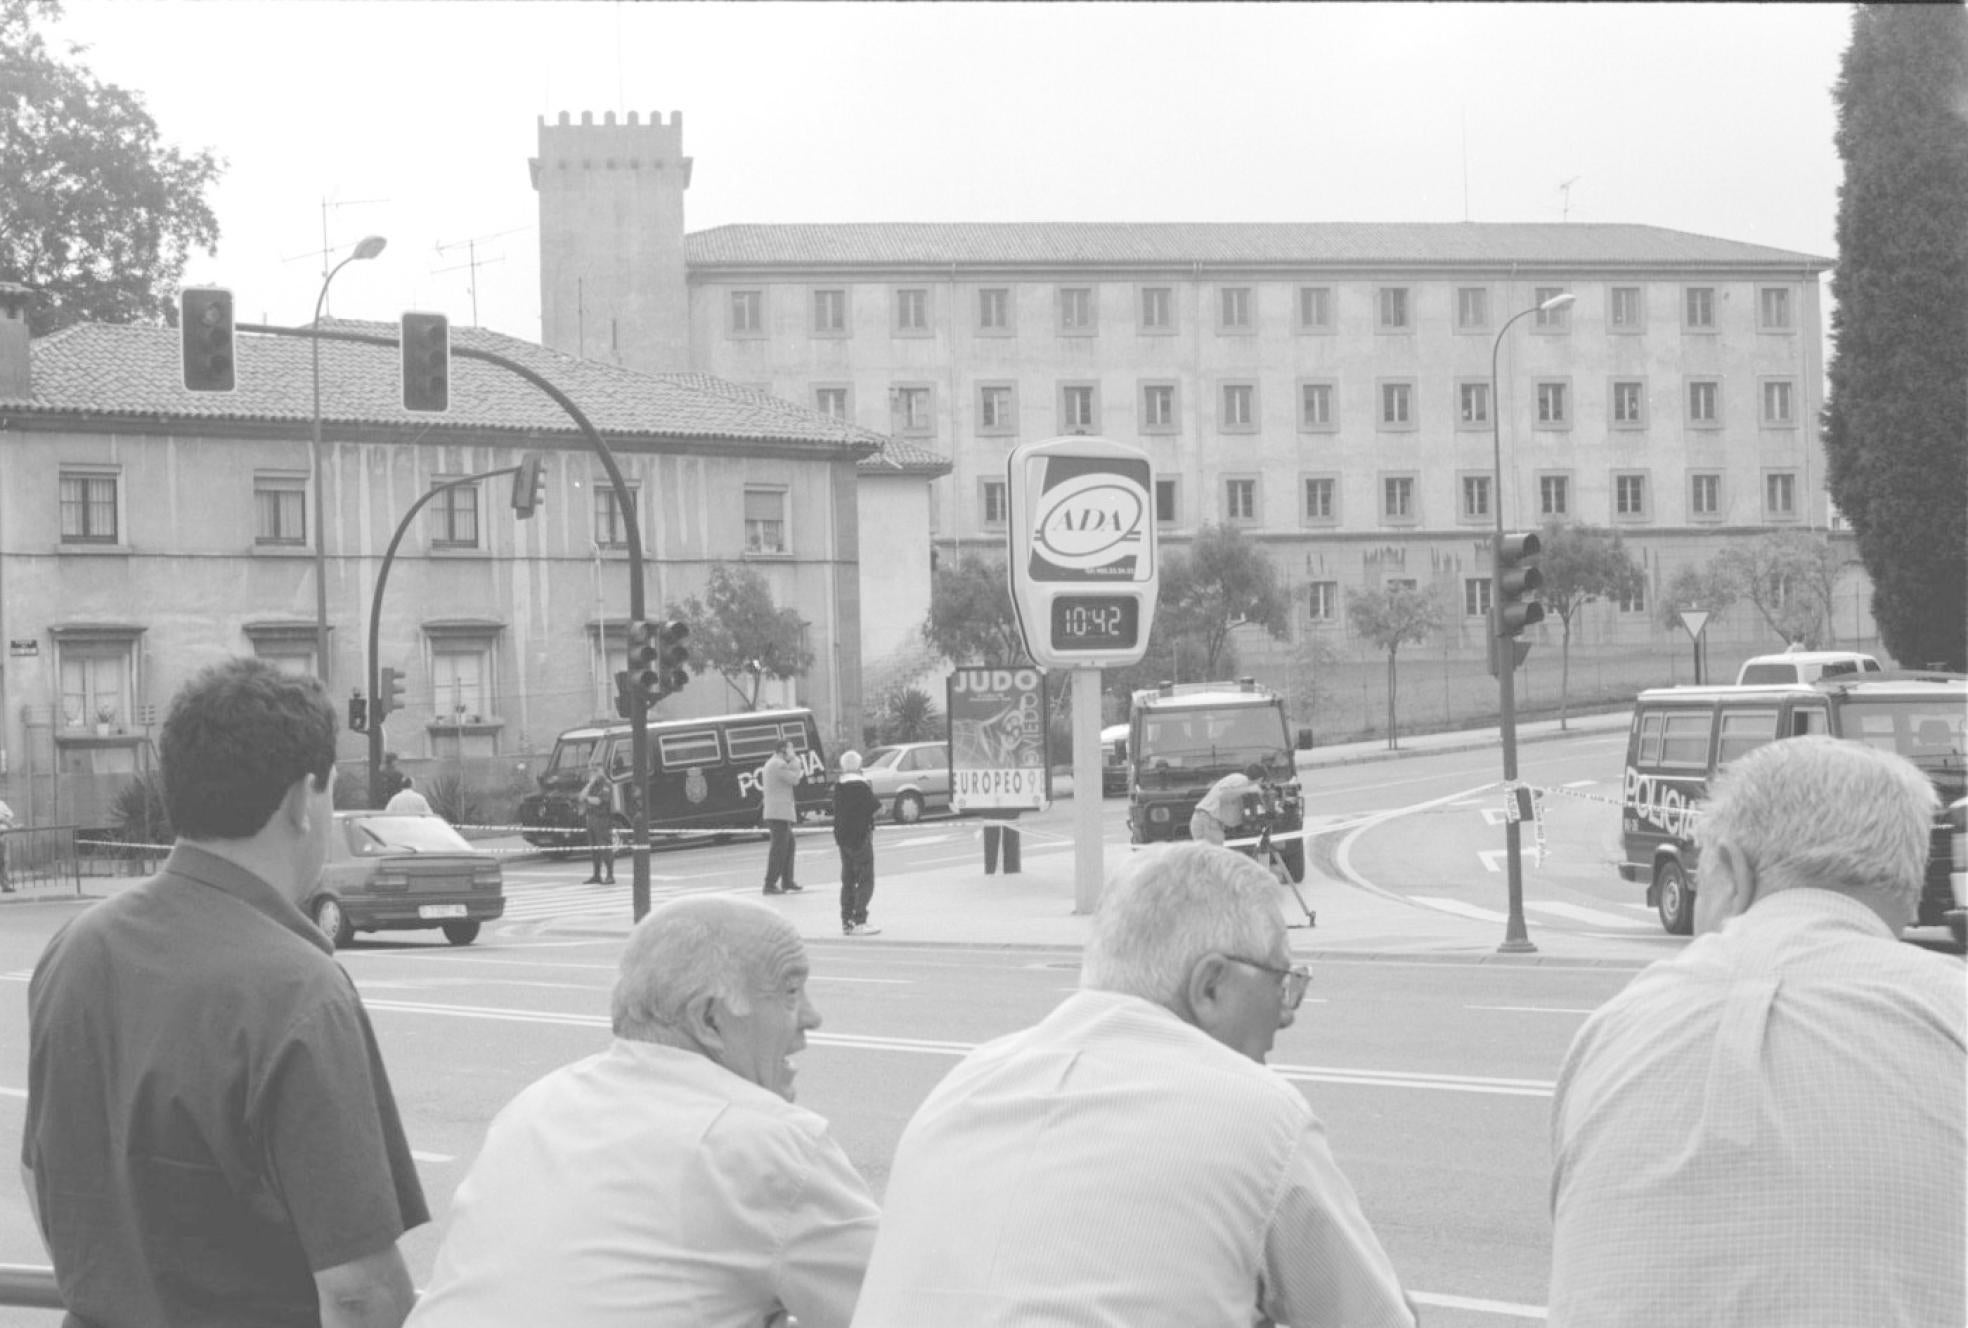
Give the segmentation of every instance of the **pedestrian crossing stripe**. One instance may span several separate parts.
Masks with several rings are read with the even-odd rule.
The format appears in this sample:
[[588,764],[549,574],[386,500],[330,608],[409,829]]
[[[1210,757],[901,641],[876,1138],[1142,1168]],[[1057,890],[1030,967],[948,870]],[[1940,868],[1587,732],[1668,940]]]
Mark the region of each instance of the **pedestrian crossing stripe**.
[[[1547,915],[1600,928],[1609,928],[1640,934],[1650,934],[1653,929],[1626,915],[1612,913],[1558,901],[1538,901],[1526,900],[1523,906],[1526,912]],[[1444,912],[1477,920],[1502,924],[1509,920],[1506,913],[1450,898],[1425,896],[1409,896],[1412,902]]]

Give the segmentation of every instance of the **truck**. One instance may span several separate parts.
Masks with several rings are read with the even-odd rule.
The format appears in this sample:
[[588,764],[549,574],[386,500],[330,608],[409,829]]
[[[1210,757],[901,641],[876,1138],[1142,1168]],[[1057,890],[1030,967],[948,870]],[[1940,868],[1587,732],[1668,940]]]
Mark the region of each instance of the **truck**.
[[1198,801],[1218,779],[1256,763],[1264,768],[1268,827],[1278,841],[1275,847],[1294,883],[1304,881],[1306,856],[1303,801],[1293,753],[1312,747],[1311,730],[1299,729],[1294,743],[1281,695],[1247,677],[1233,681],[1184,684],[1165,683],[1135,692],[1131,698],[1127,750],[1130,841],[1137,845],[1188,839],[1190,818]]

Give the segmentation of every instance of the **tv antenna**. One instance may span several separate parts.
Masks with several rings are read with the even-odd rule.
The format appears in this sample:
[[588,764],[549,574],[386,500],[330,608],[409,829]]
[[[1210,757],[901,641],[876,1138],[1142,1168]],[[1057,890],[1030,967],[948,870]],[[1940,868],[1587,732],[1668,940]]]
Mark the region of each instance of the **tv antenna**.
[[[385,199],[369,199],[337,200],[323,196],[320,202],[322,243],[320,249],[283,257],[282,262],[290,262],[305,258],[320,258],[322,281],[326,283],[332,271],[331,258],[337,251],[337,246],[331,244],[329,237],[329,214],[331,209],[349,206],[384,204],[391,200]],[[324,300],[324,313],[331,312]]]
[[433,270],[432,275],[469,269],[469,288],[472,307],[472,326],[478,326],[477,290],[477,269],[482,266],[488,266],[505,261],[503,254],[481,260],[476,257],[476,243],[502,238],[531,228],[519,227],[501,232],[435,245],[436,253],[445,254],[464,247],[468,256],[464,263]]
[[1572,186],[1583,176],[1574,176],[1560,182],[1558,186],[1561,193],[1561,222],[1569,222],[1569,202]]

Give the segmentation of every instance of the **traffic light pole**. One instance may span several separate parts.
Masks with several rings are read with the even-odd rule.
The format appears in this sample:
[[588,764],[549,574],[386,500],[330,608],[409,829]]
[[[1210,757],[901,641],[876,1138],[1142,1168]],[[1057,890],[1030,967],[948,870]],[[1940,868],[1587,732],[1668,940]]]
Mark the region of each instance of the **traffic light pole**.
[[[1492,563],[1491,643],[1499,682],[1500,731],[1503,779],[1507,798],[1516,798],[1517,762],[1514,687],[1515,655],[1513,638],[1504,632],[1505,578],[1505,532],[1502,502],[1504,488],[1501,461],[1501,403],[1498,388],[1498,353],[1504,336],[1515,322],[1539,311],[1535,308],[1513,315],[1499,330],[1493,343],[1490,385],[1493,434],[1493,508],[1495,523]],[[1505,939],[1498,948],[1500,953],[1535,953],[1536,947],[1529,939],[1523,911],[1522,860],[1520,822],[1515,815],[1506,815],[1507,918]]]

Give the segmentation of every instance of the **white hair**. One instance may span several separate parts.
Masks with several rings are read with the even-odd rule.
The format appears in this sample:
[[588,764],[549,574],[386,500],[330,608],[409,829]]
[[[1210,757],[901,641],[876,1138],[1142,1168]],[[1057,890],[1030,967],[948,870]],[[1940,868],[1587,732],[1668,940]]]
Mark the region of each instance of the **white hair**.
[[631,1040],[664,1041],[663,1033],[682,1030],[687,1009],[706,996],[715,998],[735,1014],[748,1013],[752,994],[776,976],[767,971],[773,954],[790,937],[797,945],[797,933],[781,915],[757,901],[727,896],[702,896],[672,900],[651,911],[629,934],[610,1004],[614,1034]]
[[1855,894],[1869,892],[1915,905],[1923,887],[1938,794],[1920,769],[1891,752],[1821,734],[1784,739],[1751,751],[1719,774],[1695,824],[1694,839],[1705,854],[1717,843],[1730,843],[1773,888],[1802,886]]
[[1213,952],[1260,960],[1271,954],[1283,927],[1276,901],[1277,882],[1270,872],[1246,856],[1213,845],[1190,843],[1141,852],[1131,857],[1108,878],[1084,955],[1080,983],[1082,989],[1124,992],[1168,1007],[1176,1003],[1197,960]]

